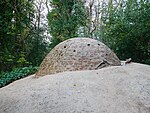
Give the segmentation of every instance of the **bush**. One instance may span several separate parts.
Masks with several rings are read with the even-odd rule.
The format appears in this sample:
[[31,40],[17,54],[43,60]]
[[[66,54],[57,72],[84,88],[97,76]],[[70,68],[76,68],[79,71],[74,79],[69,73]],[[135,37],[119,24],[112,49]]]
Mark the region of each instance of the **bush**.
[[14,69],[14,70],[10,72],[2,73],[0,75],[0,88],[5,86],[11,83],[16,80],[26,77],[31,74],[35,73],[37,71],[37,67],[33,67],[31,66],[29,67],[20,68]]

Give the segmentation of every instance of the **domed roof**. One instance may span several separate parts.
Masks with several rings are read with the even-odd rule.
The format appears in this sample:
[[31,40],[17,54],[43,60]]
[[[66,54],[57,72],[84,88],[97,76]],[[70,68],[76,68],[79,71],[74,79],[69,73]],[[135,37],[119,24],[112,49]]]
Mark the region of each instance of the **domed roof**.
[[50,52],[45,58],[41,64],[39,70],[36,75],[37,76],[52,74],[67,71],[88,70],[94,70],[109,66],[117,66],[121,64],[120,60],[118,58],[115,54],[115,53],[110,50],[107,46],[99,41],[93,39],[87,38],[73,38],[62,42],[53,48]]

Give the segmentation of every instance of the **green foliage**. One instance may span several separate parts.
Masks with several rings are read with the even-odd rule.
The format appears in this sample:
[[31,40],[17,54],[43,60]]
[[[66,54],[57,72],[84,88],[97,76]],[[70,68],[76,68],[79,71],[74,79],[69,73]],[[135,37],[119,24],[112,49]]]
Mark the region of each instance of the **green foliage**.
[[84,26],[86,23],[85,19],[86,21],[87,16],[85,12],[86,12],[84,4],[82,0],[62,0],[52,0],[51,7],[53,8],[48,14],[49,29],[50,33],[52,36],[51,44],[51,48],[52,48],[59,43],[65,40],[70,38],[77,37],[78,35],[77,31],[80,26]]
[[41,28],[38,29],[40,30],[33,30],[31,34],[30,34],[26,40],[26,42],[28,45],[28,47],[25,47],[28,49],[26,53],[27,53],[26,58],[26,60],[30,63],[32,63],[32,65],[37,66],[39,66],[42,61],[49,51],[49,42],[45,39],[47,39],[47,36],[44,35],[44,31],[46,31]]
[[3,71],[10,71],[14,68],[27,66],[31,65],[38,66],[41,62],[47,52],[49,47],[48,42],[44,39],[48,38],[44,35],[45,28],[44,31],[41,27],[34,24],[37,19],[34,15],[35,9],[35,5],[32,0],[8,0],[4,0],[0,2],[0,12],[0,72]]
[[103,28],[102,33],[103,41],[108,45],[117,53],[118,57],[122,60],[124,60],[128,58],[132,58],[134,60],[132,61],[150,64],[150,54],[149,50],[150,46],[150,2],[147,0],[139,0],[141,1],[135,0],[128,0],[126,1],[121,1],[119,5],[117,6],[110,2],[109,3],[105,9],[104,14],[101,19],[103,22],[104,23],[102,27]]
[[37,67],[33,67],[32,66],[28,67],[20,68],[14,69],[14,70],[10,72],[2,73],[0,75],[0,88],[5,86],[16,80],[26,77],[31,74],[35,73],[37,71]]
[[[25,40],[28,34],[31,21],[30,18],[30,16],[27,16],[33,11],[32,7],[33,8],[30,2],[27,1],[29,0],[18,0],[14,1],[10,0],[2,0],[4,1],[0,3],[0,5],[4,7],[0,7],[1,12],[0,13],[0,52],[0,71],[8,71],[15,67],[19,67],[20,65],[18,61],[19,58],[20,60],[20,53],[25,55],[26,51],[25,45]],[[26,60],[25,58],[24,60]],[[21,63],[22,65],[22,62]]]

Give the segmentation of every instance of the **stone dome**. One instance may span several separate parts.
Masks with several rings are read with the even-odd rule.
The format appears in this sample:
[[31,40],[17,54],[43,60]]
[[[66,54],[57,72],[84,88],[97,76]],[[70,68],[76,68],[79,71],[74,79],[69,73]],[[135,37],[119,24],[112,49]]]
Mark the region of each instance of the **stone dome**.
[[61,72],[68,71],[87,70],[94,70],[109,66],[116,66],[121,65],[121,63],[117,56],[116,56],[114,52],[113,52],[104,44],[99,41],[93,39],[87,38],[73,38],[62,42],[52,49],[48,55],[45,58],[41,64],[39,69],[35,76],[38,76],[47,75]]

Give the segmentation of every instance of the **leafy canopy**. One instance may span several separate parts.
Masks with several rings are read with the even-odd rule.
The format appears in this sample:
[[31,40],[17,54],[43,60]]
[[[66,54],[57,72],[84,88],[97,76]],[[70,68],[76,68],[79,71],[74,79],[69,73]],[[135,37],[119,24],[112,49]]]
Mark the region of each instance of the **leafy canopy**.
[[51,5],[51,6],[53,9],[48,13],[48,17],[49,29],[50,33],[52,36],[52,41],[51,46],[52,48],[59,43],[64,40],[78,36],[78,29],[80,26],[84,26],[86,24],[86,20],[85,22],[87,16],[85,12],[86,12],[85,5],[84,7],[84,2],[81,0],[52,0]]

